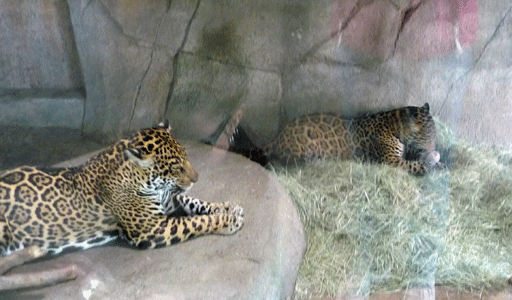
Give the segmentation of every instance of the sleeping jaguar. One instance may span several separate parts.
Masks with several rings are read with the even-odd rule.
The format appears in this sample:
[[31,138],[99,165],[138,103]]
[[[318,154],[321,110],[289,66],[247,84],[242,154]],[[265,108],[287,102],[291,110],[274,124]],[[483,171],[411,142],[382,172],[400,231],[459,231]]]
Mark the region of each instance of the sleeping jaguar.
[[439,162],[439,154],[435,149],[436,127],[429,110],[429,106],[426,102],[422,107],[410,106],[375,114],[371,114],[353,119],[344,119],[335,115],[322,114],[307,116],[297,119],[286,125],[274,141],[264,148],[263,152],[269,158],[275,157],[281,161],[312,159],[322,157],[328,158],[351,159],[389,164],[406,170],[413,174],[421,175]]
[[[243,226],[243,208],[231,202],[211,203],[183,195],[198,179],[198,175],[189,161],[185,150],[171,135],[170,128],[167,123],[161,123],[157,127],[141,130],[130,139],[122,139],[81,166],[74,168],[48,168],[22,167],[8,171],[0,176],[0,257],[30,246],[35,245],[50,253],[56,254],[68,248],[81,249],[102,245],[120,236],[139,248],[154,248],[173,244],[206,234],[233,234]],[[170,216],[180,206],[187,215]]]

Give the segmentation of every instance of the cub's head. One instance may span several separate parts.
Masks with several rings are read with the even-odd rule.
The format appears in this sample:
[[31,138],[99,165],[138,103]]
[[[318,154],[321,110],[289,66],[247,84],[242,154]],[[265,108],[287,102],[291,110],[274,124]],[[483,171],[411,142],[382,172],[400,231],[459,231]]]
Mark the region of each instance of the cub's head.
[[167,121],[161,123],[156,127],[142,130],[136,133],[129,143],[124,153],[130,163],[134,165],[149,176],[147,184],[158,188],[168,188],[181,191],[189,189],[198,178],[198,174],[189,161],[185,149],[171,136],[171,128]]

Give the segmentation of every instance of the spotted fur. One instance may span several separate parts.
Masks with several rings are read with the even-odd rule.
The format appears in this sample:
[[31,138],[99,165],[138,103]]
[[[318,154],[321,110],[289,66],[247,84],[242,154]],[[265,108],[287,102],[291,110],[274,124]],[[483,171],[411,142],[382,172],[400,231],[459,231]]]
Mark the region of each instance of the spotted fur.
[[413,174],[421,175],[425,173],[430,166],[439,160],[438,154],[435,150],[435,141],[436,133],[435,124],[429,111],[429,106],[427,102],[423,107],[415,107],[411,106],[352,119],[344,119],[335,115],[322,114],[307,116],[297,119],[286,125],[274,141],[264,149],[265,155],[277,158],[282,161],[312,159],[322,157],[326,158],[353,159],[381,163],[385,163],[402,168]]
[[[157,127],[141,130],[130,139],[121,140],[80,167],[59,169],[53,168],[22,167],[8,171],[0,176],[0,257],[31,245],[36,245],[52,253],[58,253],[67,248],[78,248],[83,249],[104,244],[120,236],[139,248],[153,248],[178,243],[203,234],[233,234],[243,226],[243,208],[230,202],[212,203],[183,195],[199,177],[192,166],[183,147],[171,136],[168,124],[161,124]],[[187,215],[176,217],[170,215],[181,207]]]

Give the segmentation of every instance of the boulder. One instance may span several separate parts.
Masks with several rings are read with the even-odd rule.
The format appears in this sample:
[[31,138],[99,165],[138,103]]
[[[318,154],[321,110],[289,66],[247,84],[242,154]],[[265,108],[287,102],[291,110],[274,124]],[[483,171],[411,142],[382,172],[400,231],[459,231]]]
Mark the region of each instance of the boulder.
[[[292,296],[297,271],[306,247],[305,233],[295,207],[286,190],[269,171],[241,156],[193,142],[183,142],[192,163],[200,174],[200,179],[188,193],[199,198],[215,202],[230,201],[241,204],[245,212],[245,223],[243,229],[231,236],[212,235],[200,237],[183,243],[158,249],[138,250],[123,245],[112,245],[66,254],[16,268],[10,274],[42,270],[75,263],[79,269],[79,277],[75,280],[40,289],[1,292],[0,299],[192,299],[284,299]],[[59,165],[69,166],[81,163],[92,154]]]

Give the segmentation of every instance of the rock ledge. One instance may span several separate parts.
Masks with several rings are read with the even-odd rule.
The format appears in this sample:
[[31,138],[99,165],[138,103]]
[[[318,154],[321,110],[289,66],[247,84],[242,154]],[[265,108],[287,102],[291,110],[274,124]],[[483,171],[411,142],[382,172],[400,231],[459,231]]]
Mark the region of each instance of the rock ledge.
[[[306,247],[305,233],[295,207],[287,192],[274,176],[263,168],[241,156],[192,142],[182,143],[188,151],[191,162],[200,174],[200,178],[189,193],[201,199],[218,202],[229,201],[241,204],[245,211],[245,227],[233,236],[205,236],[181,244],[159,249],[141,251],[121,246],[107,246],[67,254],[14,269],[10,273],[17,273],[49,269],[72,263],[80,267],[80,275],[76,280],[41,289],[3,292],[0,299],[192,299],[286,299],[292,295],[298,269]],[[93,153],[59,164],[65,166],[80,164]]]

